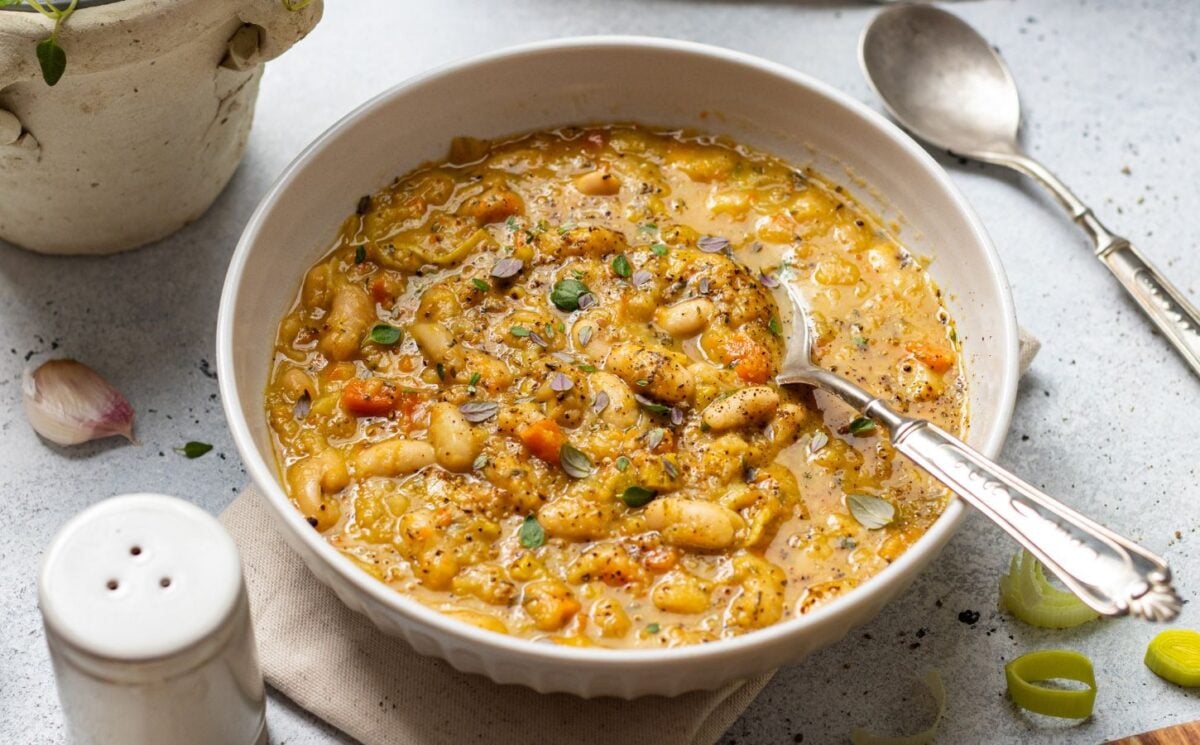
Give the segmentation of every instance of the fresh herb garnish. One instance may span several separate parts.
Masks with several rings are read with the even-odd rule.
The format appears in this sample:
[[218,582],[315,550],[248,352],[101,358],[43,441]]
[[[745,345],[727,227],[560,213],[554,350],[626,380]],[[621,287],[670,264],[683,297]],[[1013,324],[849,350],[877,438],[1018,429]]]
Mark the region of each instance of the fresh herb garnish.
[[[664,414],[670,411],[671,407],[656,402],[640,394],[635,393],[634,398],[643,408],[652,413],[657,414]],[[639,380],[639,385],[641,384]]]
[[476,391],[476,387],[481,379],[481,373],[475,372],[470,375],[467,388],[469,394],[474,394]]
[[657,224],[650,222],[642,224],[638,229],[642,232],[652,232],[657,230]]
[[439,362],[435,366],[435,372],[440,382],[445,380],[445,369],[443,363]]
[[774,336],[778,337],[782,336],[782,330],[780,322],[777,317],[771,317],[768,322],[768,329]]
[[213,445],[206,443],[194,441],[190,441],[180,448],[174,449],[189,459],[199,458],[213,449]]
[[674,479],[678,478],[679,474],[678,466],[674,462],[667,458],[663,458],[662,463],[665,471],[669,478]]
[[511,232],[517,230],[518,226],[515,216],[509,216],[506,221],[506,225]]
[[593,373],[597,371],[596,366],[589,364],[578,365],[578,369],[584,372]]
[[655,255],[660,256],[665,256],[668,252],[668,248],[665,244],[657,243],[652,245],[650,249]]
[[506,258],[498,260],[490,272],[490,276],[497,279],[508,279],[513,277],[521,271],[523,267],[523,260],[514,258]]
[[499,404],[492,402],[471,402],[465,403],[459,406],[459,410],[467,420],[472,423],[480,423],[488,420],[495,416],[499,410]]
[[560,446],[559,457],[560,464],[566,474],[573,478],[580,479],[590,476],[593,470],[593,464],[588,456],[568,442]]
[[869,434],[875,431],[876,427],[875,421],[869,418],[860,416],[856,418],[850,423],[848,428],[850,433],[857,436]]
[[626,471],[629,467],[631,463],[630,459],[626,455],[621,455],[615,460],[615,465],[618,471],[622,472]]
[[706,235],[699,238],[697,242],[697,247],[702,251],[708,253],[721,253],[729,250],[731,245],[729,240],[718,236]]
[[355,256],[354,260],[356,265],[364,263],[366,256],[366,251],[365,244],[355,246]]
[[604,411],[608,406],[610,402],[609,394],[605,391],[600,391],[593,402],[592,409],[594,413],[598,414]]
[[477,278],[472,278],[471,283],[474,288],[482,292],[487,292],[491,289],[491,285],[487,282],[481,279]]
[[567,312],[580,309],[580,297],[586,294],[590,294],[590,290],[583,282],[576,279],[565,279],[556,283],[551,292],[551,301],[558,309]]
[[529,329],[521,326],[514,326],[510,328],[510,332],[513,336],[520,337],[528,337],[531,333]]
[[399,342],[402,337],[402,330],[387,324],[381,324],[374,325],[368,335],[369,341],[382,346],[390,346]]
[[518,532],[519,541],[523,547],[531,549],[541,547],[545,542],[545,531],[534,515],[529,515],[524,520]]
[[632,272],[632,267],[627,257],[623,254],[618,254],[611,263],[611,267],[616,275],[623,278],[629,277]]
[[647,446],[652,450],[658,447],[662,443],[665,436],[665,430],[662,428],[653,428],[646,435]]
[[629,507],[634,508],[642,507],[654,499],[656,495],[654,491],[648,489],[637,485],[633,485],[626,488],[618,497]]
[[849,494],[847,498],[847,505],[852,515],[860,524],[869,529],[877,529],[885,527],[893,522],[895,515],[895,507],[885,500],[871,495],[859,494]]
[[575,227],[575,223],[565,223],[560,225],[557,231],[560,235],[564,235]]
[[658,634],[661,629],[660,624],[656,623],[651,623],[646,626],[646,631],[650,634]]
[[828,435],[823,431],[817,431],[811,438],[809,444],[809,452],[815,454],[827,445],[829,441]]
[[592,337],[593,331],[593,327],[589,325],[585,325],[580,328],[578,335],[579,342],[581,346],[587,346]]
[[868,346],[868,341],[865,337],[861,336],[855,336],[851,338],[853,343],[859,350],[866,350]]
[[483,454],[479,454],[474,460],[472,464],[473,470],[480,470],[487,466],[488,462],[487,456]]

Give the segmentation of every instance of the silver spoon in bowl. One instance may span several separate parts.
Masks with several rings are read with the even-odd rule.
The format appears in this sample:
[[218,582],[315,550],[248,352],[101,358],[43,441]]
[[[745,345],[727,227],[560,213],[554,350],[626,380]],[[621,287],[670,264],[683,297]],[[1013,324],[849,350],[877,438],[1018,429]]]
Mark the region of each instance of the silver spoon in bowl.
[[1195,372],[1200,376],[1200,312],[1125,239],[1110,232],[1084,203],[1040,163],[1027,156],[1018,143],[1020,105],[1016,85],[1003,60],[973,28],[953,14],[928,5],[901,5],[881,11],[866,28],[860,41],[860,60],[866,77],[895,119],[917,137],[961,156],[1013,169],[1036,180],[1057,199],[1094,242],[1095,253]]
[[812,336],[805,302],[792,282],[781,282],[791,306],[786,355],[776,380],[779,385],[807,384],[832,394],[888,430],[892,446],[987,516],[1050,568],[1082,601],[1101,614],[1111,616],[1132,615],[1155,621],[1169,621],[1177,615],[1182,604],[1171,583],[1171,571],[1163,559],[1069,508],[1019,478],[929,421],[905,416],[850,380],[818,366],[812,358]]

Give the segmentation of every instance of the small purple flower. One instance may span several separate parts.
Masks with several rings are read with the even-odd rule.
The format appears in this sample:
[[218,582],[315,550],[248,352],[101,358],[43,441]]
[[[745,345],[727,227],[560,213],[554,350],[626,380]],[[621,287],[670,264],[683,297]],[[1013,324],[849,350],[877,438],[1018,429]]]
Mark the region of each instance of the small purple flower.
[[648,270],[639,270],[631,276],[631,281],[635,287],[641,288],[653,280],[653,276]]
[[670,411],[670,420],[674,426],[678,426],[682,424],[684,420],[684,414],[683,410],[677,407],[672,407]]
[[765,273],[761,273],[758,280],[765,286],[770,289],[774,289],[780,287],[780,280],[772,274]]
[[530,332],[529,337],[531,341],[545,349],[548,345],[545,339],[535,331],[534,332]]
[[577,302],[580,310],[586,310],[596,305],[597,301],[595,297],[592,293],[588,292],[580,295]]
[[574,385],[573,381],[567,376],[561,372],[556,372],[549,383],[551,389],[557,392],[564,392],[570,390]]

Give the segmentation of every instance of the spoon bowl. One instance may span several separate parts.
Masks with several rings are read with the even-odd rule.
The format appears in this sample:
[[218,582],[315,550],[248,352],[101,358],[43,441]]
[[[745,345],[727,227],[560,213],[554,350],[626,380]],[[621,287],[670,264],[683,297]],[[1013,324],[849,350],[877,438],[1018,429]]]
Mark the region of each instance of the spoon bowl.
[[860,41],[860,59],[865,75],[892,115],[917,137],[962,156],[1016,170],[1037,181],[1053,195],[1092,240],[1096,254],[1199,377],[1200,373],[1200,312],[1128,240],[1109,231],[1076,195],[1043,165],[1024,153],[1018,143],[1020,104],[1015,82],[996,50],[970,26],[951,13],[926,5],[899,5],[880,12],[866,28]]
[[881,12],[865,30],[860,46],[860,61],[872,85],[892,115],[918,136],[940,147],[977,156],[988,152],[1014,153],[1020,119],[1020,105],[1016,85],[1003,60],[980,34],[956,16],[927,5],[895,6]]

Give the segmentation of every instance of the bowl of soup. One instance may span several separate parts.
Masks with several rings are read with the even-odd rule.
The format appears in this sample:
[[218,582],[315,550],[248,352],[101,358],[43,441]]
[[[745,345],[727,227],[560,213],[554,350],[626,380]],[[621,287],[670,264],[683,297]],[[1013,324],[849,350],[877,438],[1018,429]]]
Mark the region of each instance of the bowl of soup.
[[464,670],[546,691],[629,697],[711,688],[797,660],[873,617],[938,553],[960,521],[965,507],[893,449],[880,428],[822,392],[774,383],[792,320],[781,287],[790,282],[807,298],[818,362],[853,378],[898,409],[932,420],[990,455],[998,452],[1008,426],[1017,380],[1017,337],[1011,297],[999,260],[974,215],[943,172],[921,148],[874,112],[793,70],[730,51],[678,41],[583,37],[505,50],[429,73],[378,96],[327,131],[288,168],[250,220],[230,266],[219,317],[218,356],[223,401],[240,453],[286,540],[316,576],[381,629]]

